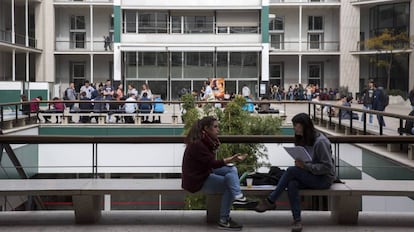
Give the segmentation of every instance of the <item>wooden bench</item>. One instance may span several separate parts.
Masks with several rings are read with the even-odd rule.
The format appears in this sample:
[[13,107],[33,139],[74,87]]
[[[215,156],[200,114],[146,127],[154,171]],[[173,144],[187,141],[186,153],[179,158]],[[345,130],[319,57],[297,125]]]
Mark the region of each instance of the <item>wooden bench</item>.
[[[181,179],[35,179],[13,180],[4,179],[0,181],[0,195],[8,195],[56,196],[61,195],[72,196],[73,206],[75,214],[75,219],[77,223],[95,223],[100,219],[101,215],[103,196],[107,194],[180,194],[188,193],[181,188]],[[356,224],[358,221],[358,214],[361,209],[362,196],[372,195],[375,196],[414,196],[414,181],[406,180],[345,180],[345,184],[339,183],[333,184],[330,189],[324,190],[301,190],[300,195],[325,196],[329,196],[329,209],[331,212],[331,218],[339,224]],[[214,222],[219,219],[220,195],[207,195],[207,222]],[[266,195],[275,188],[273,186],[265,187],[254,186],[250,188],[242,187],[243,192],[247,195]]]

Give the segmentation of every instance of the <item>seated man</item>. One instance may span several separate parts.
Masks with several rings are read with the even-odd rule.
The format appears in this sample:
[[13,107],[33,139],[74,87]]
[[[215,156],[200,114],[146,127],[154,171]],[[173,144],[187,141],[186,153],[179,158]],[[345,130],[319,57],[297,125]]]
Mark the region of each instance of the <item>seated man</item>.
[[[155,103],[153,105],[153,113],[164,113],[164,103],[163,103],[161,98],[160,97],[156,97],[154,100]],[[158,120],[155,120],[155,116],[153,116],[153,123],[158,122],[156,123],[161,123],[160,115],[159,117],[158,115]]]
[[[52,100],[57,102],[49,103],[49,109],[42,112],[49,113],[63,113],[65,107],[63,102],[59,102],[62,100],[60,98],[56,97],[55,96]],[[50,123],[51,116],[44,116],[44,119],[46,123]],[[56,123],[59,123],[59,118],[60,117],[56,116]]]
[[258,113],[265,114],[279,113],[279,110],[271,108],[271,104],[267,102],[268,100],[268,98],[267,97],[263,97],[262,100],[263,103],[258,104],[258,108],[257,109]]

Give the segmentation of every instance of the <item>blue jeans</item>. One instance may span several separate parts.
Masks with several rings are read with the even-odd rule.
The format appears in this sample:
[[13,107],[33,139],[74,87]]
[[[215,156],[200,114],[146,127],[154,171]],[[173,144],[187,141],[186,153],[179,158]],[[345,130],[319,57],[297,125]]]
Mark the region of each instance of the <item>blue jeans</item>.
[[299,189],[304,189],[308,188],[313,189],[328,189],[331,185],[331,184],[327,176],[321,175],[315,175],[304,169],[294,166],[288,168],[282,176],[278,183],[276,189],[272,191],[268,197],[269,201],[275,202],[285,190],[287,188],[291,209],[294,221],[301,221],[301,213],[300,202]]
[[[364,104],[363,109],[366,110],[371,110],[372,108],[372,104],[368,104],[366,107]],[[369,123],[372,124],[373,122],[373,115],[371,114],[369,114]],[[361,121],[364,121],[364,115],[367,113],[363,113],[362,118],[361,116]]]
[[202,186],[201,192],[209,194],[222,193],[222,196],[220,212],[220,219],[227,220],[229,217],[231,207],[236,195],[241,195],[240,184],[237,169],[235,166],[225,166],[213,170],[213,174],[212,172]]
[[377,115],[378,123],[380,127],[381,124],[383,128],[384,127],[386,126],[385,123],[384,119],[382,115]]

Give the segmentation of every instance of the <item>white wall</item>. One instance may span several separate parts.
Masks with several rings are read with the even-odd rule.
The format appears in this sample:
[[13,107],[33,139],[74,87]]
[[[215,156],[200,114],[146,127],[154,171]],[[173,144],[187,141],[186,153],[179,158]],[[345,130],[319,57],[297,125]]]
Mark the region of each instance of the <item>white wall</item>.
[[306,7],[303,11],[302,24],[302,38],[303,42],[308,40],[307,36],[308,30],[308,16],[323,16],[324,22],[323,20],[324,36],[324,41],[339,41],[339,10],[337,9],[324,8],[318,9],[306,9]]

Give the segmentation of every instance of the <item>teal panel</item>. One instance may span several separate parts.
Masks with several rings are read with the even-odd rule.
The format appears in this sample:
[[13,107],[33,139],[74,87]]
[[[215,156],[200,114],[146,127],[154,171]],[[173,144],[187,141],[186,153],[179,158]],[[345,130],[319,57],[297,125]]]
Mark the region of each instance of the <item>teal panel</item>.
[[261,15],[261,27],[262,39],[262,43],[269,43],[269,6],[262,6]]
[[14,102],[18,102],[20,101],[20,97],[21,91],[19,90],[0,90],[0,103],[7,103]]
[[362,171],[367,174],[377,179],[382,180],[414,180],[414,171],[412,168],[404,166],[398,163],[376,154],[366,150],[363,150],[362,157]]
[[[38,144],[31,144],[29,145],[25,145],[21,147],[15,148],[14,151],[24,170],[29,177],[31,177],[38,174]],[[5,152],[3,152],[1,161],[0,166],[1,166],[0,171],[0,179],[20,179],[16,169],[9,158],[8,154]]]
[[120,43],[121,27],[121,10],[120,6],[115,6],[113,7],[114,15],[114,42],[116,43]]
[[341,160],[339,162],[339,172],[338,177],[341,179],[362,179],[362,172],[357,168]]
[[152,128],[146,127],[89,127],[60,127],[39,127],[39,135],[89,135],[94,136],[98,135],[103,136],[108,135],[106,136],[127,135],[182,135],[183,131],[183,127],[156,127]]
[[[36,97],[41,96],[42,96],[42,100],[44,101],[48,100],[48,90],[30,90],[29,97],[30,95],[30,99],[29,100]],[[47,104],[45,103],[43,103],[39,105],[43,106],[47,106]]]

